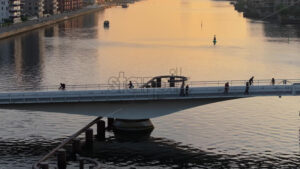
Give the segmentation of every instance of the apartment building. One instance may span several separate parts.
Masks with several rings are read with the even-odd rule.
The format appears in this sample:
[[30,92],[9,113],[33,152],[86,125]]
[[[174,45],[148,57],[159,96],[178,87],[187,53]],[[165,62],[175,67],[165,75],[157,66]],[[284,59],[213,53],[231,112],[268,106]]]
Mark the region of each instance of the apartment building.
[[44,0],[44,14],[52,14],[50,15],[57,14],[58,12],[58,1],[56,0]]
[[20,20],[21,13],[20,4],[20,0],[1,0],[0,3],[0,23],[2,23],[6,21],[10,21],[14,23],[19,22]]
[[83,7],[83,0],[59,0],[58,3],[58,8],[60,12],[65,12],[79,9]]
[[22,15],[28,16],[32,16],[43,17],[44,9],[44,0],[21,0],[21,9]]
[[84,4],[88,5],[101,4],[102,4],[106,1],[104,0],[83,0]]

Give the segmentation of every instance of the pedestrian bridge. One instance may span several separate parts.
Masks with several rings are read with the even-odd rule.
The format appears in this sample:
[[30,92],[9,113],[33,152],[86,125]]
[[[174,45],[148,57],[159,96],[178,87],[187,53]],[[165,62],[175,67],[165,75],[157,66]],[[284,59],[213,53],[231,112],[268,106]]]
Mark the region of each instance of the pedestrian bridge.
[[[222,81],[214,81],[186,82],[190,87],[186,96],[180,96],[181,90],[180,86],[171,87],[167,87],[167,83],[159,88],[139,88],[129,89],[123,86],[127,85],[67,85],[65,90],[58,90],[56,86],[52,86],[33,88],[24,87],[21,89],[14,88],[8,89],[4,92],[0,93],[0,109],[10,109],[34,111],[41,111],[57,113],[63,113],[87,115],[125,119],[145,119],[162,116],[202,105],[228,100],[237,99],[260,96],[295,96],[300,94],[300,80],[295,79],[281,80],[277,79],[275,85],[271,85],[271,80],[256,80],[253,85],[249,87],[249,94],[245,94],[245,85],[246,81],[242,80]],[[228,93],[224,93],[224,84],[229,81],[230,87]],[[134,84],[136,87],[140,84]]]

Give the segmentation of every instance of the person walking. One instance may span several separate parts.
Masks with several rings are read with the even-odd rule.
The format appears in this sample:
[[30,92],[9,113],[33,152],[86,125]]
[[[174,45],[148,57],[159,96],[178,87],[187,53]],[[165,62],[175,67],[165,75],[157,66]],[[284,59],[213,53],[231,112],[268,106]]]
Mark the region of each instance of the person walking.
[[246,82],[246,86],[244,94],[248,95],[249,93],[249,85],[250,87],[249,82]]
[[184,82],[183,82],[180,89],[180,96],[185,96],[184,89],[184,84],[185,86]]
[[249,84],[250,86],[253,85],[254,77],[253,75],[249,80]]
[[60,83],[60,85],[59,89],[61,90],[65,90],[66,86],[64,83]]
[[275,83],[275,79],[273,77],[271,80],[271,83],[274,87]]
[[189,94],[189,85],[187,85],[185,89],[185,96],[188,96]]
[[225,85],[224,90],[224,94],[228,94],[229,90],[229,82],[226,82]]
[[130,81],[128,85],[129,87],[129,89],[133,89],[134,87],[132,83],[132,81]]

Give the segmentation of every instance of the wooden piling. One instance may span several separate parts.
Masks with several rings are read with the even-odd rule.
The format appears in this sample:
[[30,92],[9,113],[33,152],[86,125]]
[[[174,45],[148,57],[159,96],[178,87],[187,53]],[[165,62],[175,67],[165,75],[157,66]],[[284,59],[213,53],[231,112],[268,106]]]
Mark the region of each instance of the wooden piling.
[[49,165],[48,162],[41,162],[39,165],[41,169],[49,169]]
[[112,130],[113,128],[114,118],[108,118],[107,121],[108,122],[107,126],[107,130]]
[[97,123],[97,140],[100,141],[105,141],[105,122],[103,120],[99,120]]
[[87,148],[92,148],[93,146],[93,129],[90,128],[86,130],[85,133],[85,139],[86,143],[85,143]]
[[57,152],[57,163],[58,169],[66,169],[66,150],[64,149],[59,149]]
[[77,138],[73,140],[72,143],[72,157],[75,161],[76,159],[76,154],[79,154],[81,151],[81,144],[80,139]]
[[82,159],[80,159],[79,162],[80,169],[84,169],[84,160]]

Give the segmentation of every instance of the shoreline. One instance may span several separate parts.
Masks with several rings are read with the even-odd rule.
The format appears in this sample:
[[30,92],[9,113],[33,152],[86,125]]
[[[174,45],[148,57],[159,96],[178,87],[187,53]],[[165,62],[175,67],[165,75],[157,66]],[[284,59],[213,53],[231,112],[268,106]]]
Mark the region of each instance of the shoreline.
[[236,3],[231,3],[236,11],[239,12],[243,13],[243,17],[250,19],[262,21],[268,21],[274,23],[285,25],[298,25],[300,24],[300,20],[299,18],[295,18],[295,16],[283,16],[278,14],[276,15],[272,15],[272,13],[261,15],[255,9],[251,9],[245,8],[245,6],[238,1],[234,2]]
[[112,5],[106,5],[96,6],[92,8],[86,7],[79,10],[70,12],[68,13],[64,13],[56,15],[51,16],[46,18],[42,18],[38,20],[28,21],[21,23],[16,24],[11,26],[5,27],[0,28],[0,40],[5,39],[10,37],[37,29],[51,25],[67,20],[80,16],[81,16],[95,12],[114,6],[114,5],[110,4]]

